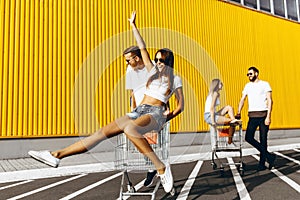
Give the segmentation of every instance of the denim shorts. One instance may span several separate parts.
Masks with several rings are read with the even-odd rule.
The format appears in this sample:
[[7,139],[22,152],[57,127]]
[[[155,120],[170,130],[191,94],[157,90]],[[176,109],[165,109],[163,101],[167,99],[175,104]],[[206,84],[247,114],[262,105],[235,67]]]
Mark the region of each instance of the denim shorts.
[[[210,112],[205,112],[204,115],[204,119],[206,123],[211,124],[212,124],[211,117],[211,116]],[[216,123],[219,117],[215,112],[215,121]]]
[[135,108],[131,113],[127,113],[126,115],[130,117],[132,119],[136,119],[141,116],[148,114],[152,116],[158,124],[160,129],[163,126],[166,121],[166,117],[163,114],[165,110],[166,109],[162,106],[155,106],[144,104],[142,104]]

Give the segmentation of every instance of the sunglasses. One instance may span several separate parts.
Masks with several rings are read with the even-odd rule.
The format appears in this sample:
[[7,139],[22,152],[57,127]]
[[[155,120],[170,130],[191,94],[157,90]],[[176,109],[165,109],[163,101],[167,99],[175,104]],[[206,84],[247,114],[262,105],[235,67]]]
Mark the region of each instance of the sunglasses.
[[159,62],[166,64],[166,60],[159,58],[160,59],[155,58],[154,60],[156,64],[159,60]]
[[252,73],[247,73],[247,76],[252,76],[254,74]]
[[127,62],[125,63],[128,63],[137,56],[134,56],[129,59],[124,60]]

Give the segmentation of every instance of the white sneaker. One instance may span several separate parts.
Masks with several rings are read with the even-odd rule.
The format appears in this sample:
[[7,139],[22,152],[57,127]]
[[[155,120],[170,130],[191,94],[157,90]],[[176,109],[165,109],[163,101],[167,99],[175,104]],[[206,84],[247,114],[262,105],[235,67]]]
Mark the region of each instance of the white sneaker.
[[52,155],[51,154],[49,151],[44,150],[42,151],[29,151],[28,154],[37,160],[53,167],[57,167],[59,165],[60,159],[57,158]]
[[237,146],[233,143],[229,144],[227,144],[227,147],[231,148],[235,148]]
[[158,174],[158,175],[160,178],[162,184],[166,193],[172,192],[171,191],[173,187],[173,178],[170,166],[169,164],[166,164],[166,166],[164,174]]

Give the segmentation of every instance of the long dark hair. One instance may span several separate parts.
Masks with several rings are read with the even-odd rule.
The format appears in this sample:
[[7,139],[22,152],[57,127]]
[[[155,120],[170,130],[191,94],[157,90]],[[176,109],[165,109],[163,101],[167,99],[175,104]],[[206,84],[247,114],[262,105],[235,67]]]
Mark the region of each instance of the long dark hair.
[[219,83],[220,85],[221,80],[216,78],[217,79],[213,79],[211,82],[209,90],[209,94],[212,95],[213,93],[214,92],[218,92],[219,88]]
[[160,78],[163,76],[169,77],[168,78],[168,89],[166,93],[166,94],[170,94],[173,87],[174,77],[174,56],[173,52],[170,49],[166,48],[162,48],[164,49],[159,49],[155,54],[155,59],[159,52],[164,56],[165,64],[166,65],[162,70],[161,72],[159,71],[157,67],[156,68],[156,73],[149,78],[147,82],[146,87],[148,87],[151,83],[152,81]]

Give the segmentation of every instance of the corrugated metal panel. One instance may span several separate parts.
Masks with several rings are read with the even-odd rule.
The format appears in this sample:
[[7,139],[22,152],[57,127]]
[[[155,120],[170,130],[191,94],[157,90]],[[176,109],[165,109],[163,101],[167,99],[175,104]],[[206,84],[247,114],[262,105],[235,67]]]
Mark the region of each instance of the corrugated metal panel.
[[[184,113],[171,122],[171,131],[206,131],[208,128],[203,119],[204,102],[208,91],[207,86],[212,78],[218,77],[222,79],[225,85],[222,95],[222,105],[231,104],[236,108],[244,85],[247,81],[246,73],[248,66],[255,65],[261,70],[261,78],[269,81],[273,89],[274,107],[271,128],[299,128],[297,96],[297,76],[300,70],[297,66],[299,59],[297,53],[300,49],[299,24],[294,23],[216,0],[190,1],[157,1],[133,1],[69,0],[65,1],[51,0],[25,0],[1,0],[0,5],[0,127],[1,138],[85,135],[110,122],[128,111],[128,93],[124,91],[125,67],[121,52],[129,45],[135,44],[127,19],[132,10],[137,10],[137,22],[153,56],[157,48],[168,47],[173,50],[176,56],[175,70],[183,79],[186,105]],[[247,120],[245,107],[242,114],[244,120]],[[174,98],[170,105],[175,106]]]

